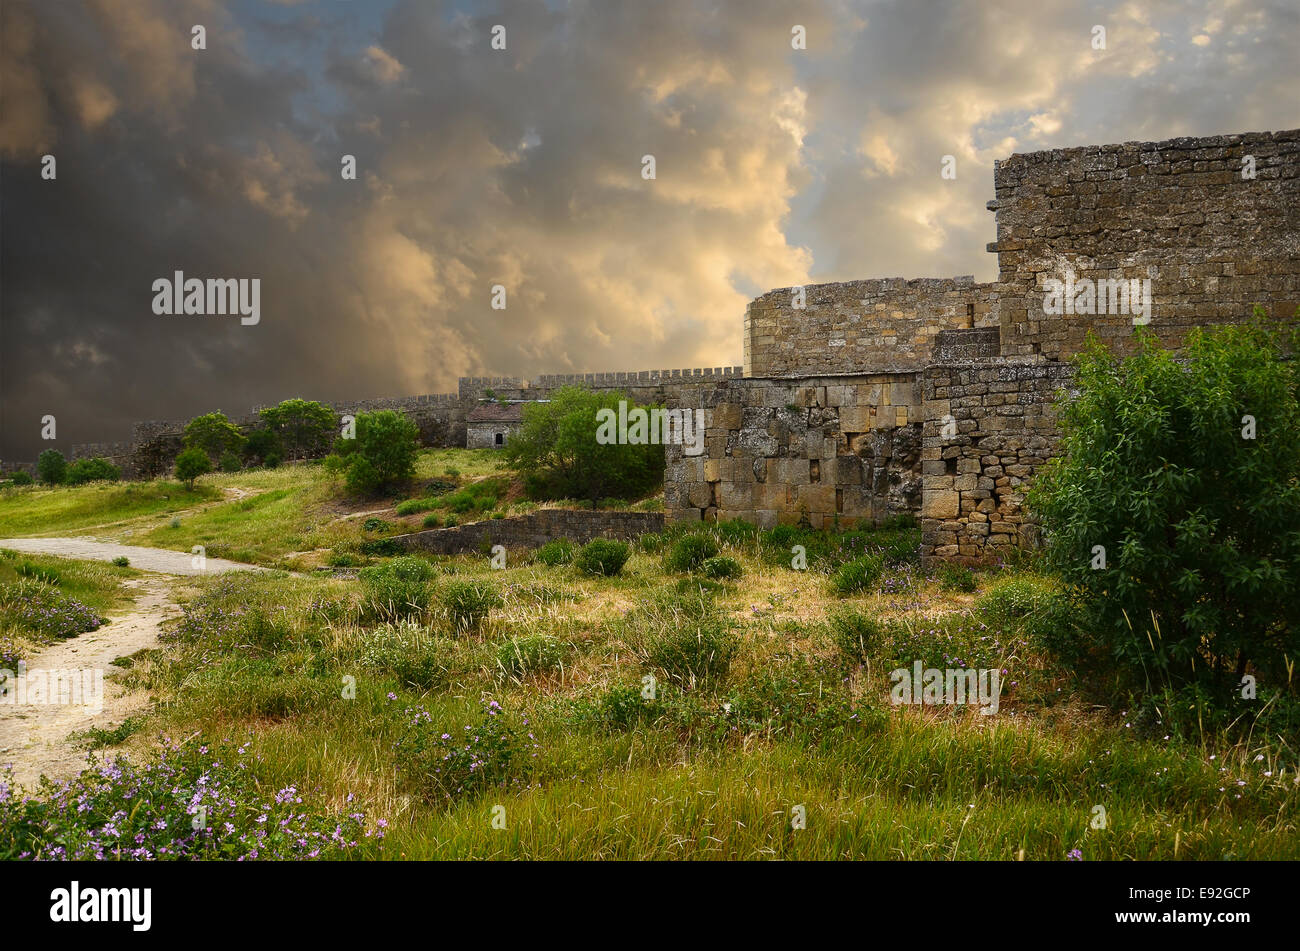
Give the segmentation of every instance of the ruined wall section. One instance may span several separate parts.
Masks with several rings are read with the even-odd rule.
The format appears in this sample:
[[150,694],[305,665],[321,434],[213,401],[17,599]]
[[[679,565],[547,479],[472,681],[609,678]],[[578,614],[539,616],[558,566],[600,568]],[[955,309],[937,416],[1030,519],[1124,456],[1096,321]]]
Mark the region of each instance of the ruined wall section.
[[793,377],[821,374],[917,371],[927,362],[935,337],[942,331],[998,325],[996,284],[977,284],[971,276],[941,279],[878,279],[806,286],[804,309],[794,307],[794,288],[776,289],[750,302],[744,321],[744,374],[755,377]]
[[[1131,347],[1132,314],[1052,315],[1044,312],[1045,280],[1064,279],[1067,267],[1087,279],[1151,279],[1151,328],[1166,346],[1178,347],[1191,327],[1238,321],[1249,315],[1255,302],[1266,304],[1274,316],[1291,317],[1300,299],[1300,130],[1052,150],[1013,156],[995,166],[997,243],[1002,300],[999,317],[1004,355],[1066,360],[1082,348],[1089,328],[1121,351]],[[1243,178],[1244,157],[1253,156],[1255,178]]]
[[983,359],[927,367],[920,378],[924,422],[922,448],[922,560],[939,559],[973,565],[993,563],[1003,557],[1011,546],[1032,547],[1037,537],[1023,510],[1024,489],[1039,467],[1056,453],[1058,433],[1053,397],[1069,390],[1072,371],[1068,364],[1025,360]]
[[679,444],[666,447],[665,510],[669,521],[714,521],[741,518],[765,527],[807,520],[813,527],[878,522],[892,515],[917,511],[920,503],[920,391],[915,373],[817,377],[795,380],[739,379],[690,386],[669,400],[669,408],[704,409],[703,453],[695,455]]

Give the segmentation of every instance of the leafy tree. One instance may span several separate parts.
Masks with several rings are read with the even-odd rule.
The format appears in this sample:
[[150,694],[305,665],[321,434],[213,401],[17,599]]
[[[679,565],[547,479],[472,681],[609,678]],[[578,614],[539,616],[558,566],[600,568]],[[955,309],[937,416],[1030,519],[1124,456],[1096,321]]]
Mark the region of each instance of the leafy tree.
[[[598,393],[575,387],[563,387],[553,394],[550,402],[525,404],[521,430],[510,439],[503,451],[507,465],[523,475],[529,496],[535,499],[579,498],[591,501],[593,508],[601,498],[637,498],[655,487],[662,479],[664,468],[663,444],[601,443],[596,439],[601,409],[617,413],[619,401],[628,397],[619,391]],[[628,411],[643,409],[628,401]]]
[[285,400],[277,406],[263,409],[260,415],[267,429],[278,437],[280,444],[291,459],[316,458],[326,454],[336,431],[338,418],[332,409],[318,402],[295,399]]
[[1284,356],[1300,335],[1269,326],[1259,308],[1250,324],[1190,332],[1182,357],[1160,347],[1154,336],[1140,331],[1137,353],[1120,361],[1094,339],[1076,361],[1075,392],[1060,405],[1061,454],[1038,473],[1027,500],[1044,528],[1047,562],[1065,584],[1070,607],[1057,646],[1079,668],[1107,673],[1129,688],[1191,689],[1224,703],[1251,666],[1261,681],[1287,684],[1286,663],[1300,652],[1300,374]]
[[237,452],[244,446],[245,438],[237,426],[230,422],[222,412],[218,411],[194,418],[185,428],[183,441],[186,448],[197,448],[203,451],[214,465],[227,452]]
[[93,481],[118,481],[121,475],[120,469],[112,464],[110,460],[101,457],[77,459],[67,468],[66,479],[67,484],[78,485]]
[[65,481],[67,469],[67,463],[61,452],[55,449],[47,449],[39,455],[37,465],[37,473],[40,481],[49,484],[61,484]]
[[277,434],[271,430],[260,426],[249,431],[243,450],[243,458],[251,463],[269,468],[275,468],[282,461],[284,454],[282,445]]
[[339,462],[330,465],[342,467],[348,492],[357,495],[374,495],[397,488],[410,480],[413,475],[418,447],[418,428],[406,415],[392,410],[357,414],[355,439],[336,439],[335,449]]
[[207,453],[197,447],[192,447],[184,450],[178,455],[175,464],[175,477],[186,484],[187,489],[193,490],[195,480],[199,477],[212,471],[212,465]]

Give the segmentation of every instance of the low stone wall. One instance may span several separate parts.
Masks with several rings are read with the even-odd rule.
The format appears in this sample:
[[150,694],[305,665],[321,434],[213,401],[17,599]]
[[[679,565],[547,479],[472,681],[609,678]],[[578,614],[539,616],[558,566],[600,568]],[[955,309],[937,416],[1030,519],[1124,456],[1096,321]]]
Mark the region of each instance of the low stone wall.
[[507,548],[535,548],[562,537],[581,544],[598,537],[632,541],[643,534],[662,531],[665,523],[663,512],[645,512],[553,509],[543,509],[520,517],[482,521],[448,528],[435,529],[393,537],[406,551],[420,550],[440,554],[453,554],[488,550],[492,545],[502,545]]
[[922,558],[981,565],[998,560],[1010,546],[1032,547],[1037,537],[1021,509],[1025,485],[1042,464],[1057,453],[1057,432],[1053,398],[1058,391],[1068,388],[1072,373],[1069,364],[982,362],[929,366],[922,375],[924,425],[922,441]]
[[769,528],[779,523],[796,523],[806,517],[813,527],[877,522],[893,515],[917,511],[920,503],[920,397],[917,374],[903,373],[773,380],[749,378],[696,386],[675,401],[681,409],[704,409],[704,453],[692,456],[680,445],[666,446],[665,507],[671,521],[722,521],[739,518]]

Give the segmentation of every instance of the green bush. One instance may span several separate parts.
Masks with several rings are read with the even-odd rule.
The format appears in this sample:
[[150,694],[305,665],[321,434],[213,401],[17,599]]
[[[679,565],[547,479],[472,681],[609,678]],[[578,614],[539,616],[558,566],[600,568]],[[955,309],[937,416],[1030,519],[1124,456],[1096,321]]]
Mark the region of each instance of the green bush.
[[715,579],[733,580],[739,578],[743,573],[743,568],[737,560],[728,556],[719,556],[707,559],[702,564],[700,570],[705,577]]
[[428,611],[432,595],[433,565],[422,559],[408,556],[396,558],[385,564],[360,569],[358,577],[363,590],[362,616],[369,619],[398,620],[424,616]]
[[251,464],[263,466],[267,468],[275,468],[283,458],[283,448],[276,434],[269,429],[258,427],[248,432],[242,451],[243,458]]
[[423,709],[412,710],[406,731],[397,744],[398,761],[407,777],[416,783],[426,798],[436,802],[449,802],[479,793],[489,788],[507,786],[520,781],[516,773],[521,763],[526,763],[526,751],[538,744],[524,738],[510,725],[505,712],[493,699],[485,704],[476,720],[463,726],[446,726]]
[[501,608],[503,600],[492,584],[477,580],[449,581],[442,588],[441,599],[453,629],[458,634],[477,632],[489,616],[492,609]]
[[55,449],[47,449],[39,455],[37,465],[38,478],[43,483],[52,485],[61,484],[65,481],[67,470],[67,463],[61,452]]
[[184,430],[183,443],[186,449],[199,449],[207,457],[210,463],[214,463],[228,452],[240,452],[246,441],[245,436],[222,412],[218,411],[196,417],[189,422]]
[[594,724],[607,729],[624,731],[631,729],[651,716],[654,708],[642,695],[640,686],[615,684],[591,700],[583,699],[575,703],[575,718],[580,722]]
[[402,554],[404,550],[399,542],[391,538],[380,538],[361,541],[358,547],[359,551],[366,556],[379,557],[398,556]]
[[422,524],[423,528],[428,529],[438,528],[441,524],[438,516],[434,514],[429,514],[423,519]]
[[976,609],[983,615],[990,626],[1022,630],[1026,620],[1045,611],[1056,596],[1056,586],[1050,579],[1029,575],[1019,575],[998,583],[976,601]]
[[233,452],[228,451],[221,456],[219,467],[222,472],[229,473],[239,472],[242,468],[242,464],[239,456]]
[[685,689],[702,689],[713,686],[725,678],[737,649],[737,640],[718,616],[708,615],[680,626],[661,629],[647,641],[645,657],[649,664],[660,669],[670,681]]
[[112,464],[110,460],[100,457],[95,458],[85,458],[74,461],[66,470],[65,483],[71,485],[79,485],[94,481],[118,481],[121,476],[120,469]]
[[610,577],[619,574],[630,555],[630,546],[623,542],[599,538],[591,541],[584,545],[575,558],[575,565],[587,574]]
[[831,590],[841,597],[860,592],[873,586],[877,583],[885,568],[884,557],[878,553],[859,557],[841,566],[831,577]]
[[497,655],[498,668],[508,677],[520,679],[531,674],[544,674],[562,670],[570,652],[570,646],[555,637],[544,635],[531,635],[520,637],[512,637],[500,645]]
[[121,567],[129,567],[129,559],[124,556],[118,556],[112,559],[111,563],[116,566]]
[[186,484],[187,489],[192,490],[196,479],[212,471],[212,467],[208,455],[203,449],[196,447],[184,449],[177,457],[175,463],[175,477]]
[[1060,403],[1061,456],[1042,468],[1032,484],[1027,502],[1042,523],[1048,568],[1061,579],[1081,613],[1083,624],[1114,659],[1122,688],[1142,691],[1195,685],[1227,707],[1248,668],[1263,682],[1291,682],[1290,668],[1300,651],[1300,404],[1300,368],[1290,356],[1300,345],[1300,322],[1274,328],[1259,307],[1251,323],[1190,331],[1180,352],[1163,349],[1147,329],[1138,329],[1136,353],[1120,360],[1093,339],[1075,363],[1074,394]]
[[879,656],[884,636],[884,628],[878,621],[862,612],[846,608],[838,610],[830,616],[828,624],[832,640],[843,656],[856,664],[866,664],[872,656]]
[[717,543],[712,537],[702,534],[687,534],[673,543],[665,559],[666,569],[676,572],[685,572],[698,571],[705,561],[718,555],[720,549]]
[[19,470],[10,473],[7,477],[13,486],[23,486],[32,485],[34,481],[33,477],[25,471]]
[[538,548],[535,555],[537,561],[552,567],[571,563],[574,558],[575,551],[573,543],[566,538],[551,540]]

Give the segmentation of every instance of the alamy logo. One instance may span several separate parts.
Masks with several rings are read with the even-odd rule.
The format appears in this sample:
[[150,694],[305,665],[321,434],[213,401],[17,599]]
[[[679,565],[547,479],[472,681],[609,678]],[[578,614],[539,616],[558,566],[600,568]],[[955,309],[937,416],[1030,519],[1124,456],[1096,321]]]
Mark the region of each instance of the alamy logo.
[[1050,315],[1131,314],[1135,325],[1144,325],[1150,323],[1152,310],[1151,278],[1093,280],[1088,278],[1078,279],[1073,270],[1067,270],[1065,280],[1050,278],[1045,281],[1044,312]]
[[210,316],[241,315],[241,325],[250,326],[260,322],[260,279],[186,279],[182,271],[175,271],[173,279],[159,278],[151,284],[155,295],[152,305],[155,315],[187,315]]
[[620,444],[643,445],[649,444],[682,445],[689,456],[703,452],[704,409],[676,410],[635,408],[629,411],[625,400],[619,400],[617,415],[613,409],[603,408],[596,412],[597,423],[596,442],[602,445]]
[[27,669],[25,662],[19,660],[16,673],[8,668],[0,669],[0,705],[69,705],[86,707],[93,713],[101,712],[103,705],[103,669]]
[[1000,692],[1000,671],[996,669],[948,669],[924,668],[920,660],[914,662],[912,669],[900,668],[891,672],[890,677],[894,685],[891,689],[891,699],[894,704],[921,704],[934,705],[979,703],[982,716],[998,713]]
[[50,921],[58,923],[95,922],[131,922],[134,931],[141,932],[151,930],[151,888],[81,888],[78,881],[73,880],[69,888],[56,888],[51,893]]

